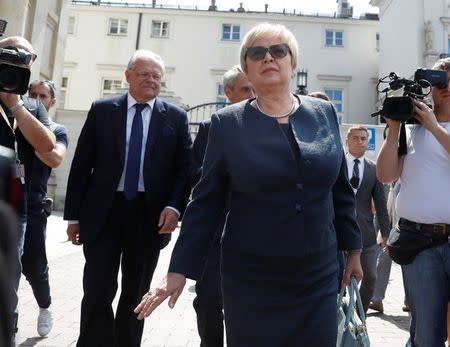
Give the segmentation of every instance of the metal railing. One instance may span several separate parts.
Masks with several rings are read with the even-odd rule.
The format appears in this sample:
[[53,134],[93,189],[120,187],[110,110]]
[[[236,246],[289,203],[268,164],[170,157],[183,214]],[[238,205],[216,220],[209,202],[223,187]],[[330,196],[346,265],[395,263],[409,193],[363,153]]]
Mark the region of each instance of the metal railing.
[[194,139],[198,131],[199,124],[203,121],[209,119],[213,113],[222,108],[230,104],[229,103],[223,102],[209,102],[211,103],[206,103],[198,105],[187,109],[186,111],[188,115],[190,130],[192,136]]

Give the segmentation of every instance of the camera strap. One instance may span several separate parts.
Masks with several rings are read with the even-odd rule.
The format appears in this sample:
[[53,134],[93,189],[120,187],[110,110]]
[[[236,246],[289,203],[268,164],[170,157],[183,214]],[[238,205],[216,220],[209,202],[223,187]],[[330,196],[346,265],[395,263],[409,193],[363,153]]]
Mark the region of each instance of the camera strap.
[[406,133],[405,122],[402,122],[401,125],[399,136],[398,155],[399,157],[403,156],[407,154],[407,148]]

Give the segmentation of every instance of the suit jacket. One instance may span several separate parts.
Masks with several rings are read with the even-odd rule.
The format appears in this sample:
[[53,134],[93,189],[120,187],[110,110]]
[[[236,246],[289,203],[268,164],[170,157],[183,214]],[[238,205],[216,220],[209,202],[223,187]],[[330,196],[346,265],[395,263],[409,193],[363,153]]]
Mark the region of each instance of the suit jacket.
[[[113,98],[98,100],[92,104],[81,132],[69,174],[64,215],[65,220],[79,220],[81,242],[85,243],[94,240],[106,222],[124,166],[126,143],[127,94]],[[183,213],[190,191],[189,177],[191,162],[191,147],[192,143],[189,132],[187,115],[184,110],[156,98],[149,127],[143,166],[146,206],[148,207],[147,226],[156,236],[159,216],[164,207],[171,206]],[[170,235],[159,235],[160,247],[164,247],[170,241]]]
[[366,158],[364,160],[364,170],[361,182],[356,194],[356,209],[357,221],[361,231],[363,243],[363,247],[367,247],[376,244],[377,232],[374,225],[374,216],[372,212],[372,198],[374,202],[381,233],[383,237],[387,237],[390,231],[389,224],[389,219],[387,210],[385,192],[383,184],[376,178],[376,168],[375,163]]
[[208,139],[209,130],[211,122],[209,119],[200,123],[199,126],[198,132],[195,139],[193,146],[192,156],[193,162],[191,174],[191,183],[194,187],[198,182],[200,178],[204,158]]
[[354,193],[348,181],[347,167],[342,147],[336,115],[331,103],[315,98],[301,96],[301,108],[290,119],[300,154],[300,162],[296,161],[288,140],[276,120],[261,114],[246,101],[235,104],[218,111],[212,118],[200,182],[194,187],[193,198],[184,217],[181,232],[174,249],[169,269],[195,279],[200,278],[207,253],[209,240],[213,237],[221,214],[230,194],[230,208],[222,241],[222,251],[252,255],[301,257],[314,254],[327,254],[336,257],[336,242],[341,250],[361,249],[360,233],[356,222]]

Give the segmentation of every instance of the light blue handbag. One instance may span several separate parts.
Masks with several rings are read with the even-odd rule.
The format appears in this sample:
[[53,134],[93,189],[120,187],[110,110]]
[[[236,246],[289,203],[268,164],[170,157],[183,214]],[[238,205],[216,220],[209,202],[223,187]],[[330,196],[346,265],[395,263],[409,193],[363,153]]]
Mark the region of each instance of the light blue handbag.
[[[337,300],[337,310],[338,334],[336,346],[339,347],[370,347],[370,343],[367,331],[365,315],[362,304],[356,279],[352,276],[351,284],[348,288],[348,301],[344,297],[345,287],[342,287]],[[359,313],[358,316],[357,309]]]

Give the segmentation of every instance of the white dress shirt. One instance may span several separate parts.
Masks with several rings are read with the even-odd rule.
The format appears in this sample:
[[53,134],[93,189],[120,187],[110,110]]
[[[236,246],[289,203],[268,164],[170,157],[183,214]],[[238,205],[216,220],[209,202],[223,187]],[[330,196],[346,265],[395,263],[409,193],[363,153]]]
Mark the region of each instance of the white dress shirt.
[[[357,159],[360,161],[358,165],[359,169],[359,180],[358,189],[360,185],[362,181],[364,172],[364,156],[357,158],[348,152],[346,153],[346,157],[348,172],[348,177],[350,180],[353,175],[353,169],[355,164],[354,160]],[[355,195],[357,191],[357,189],[353,188]]]

